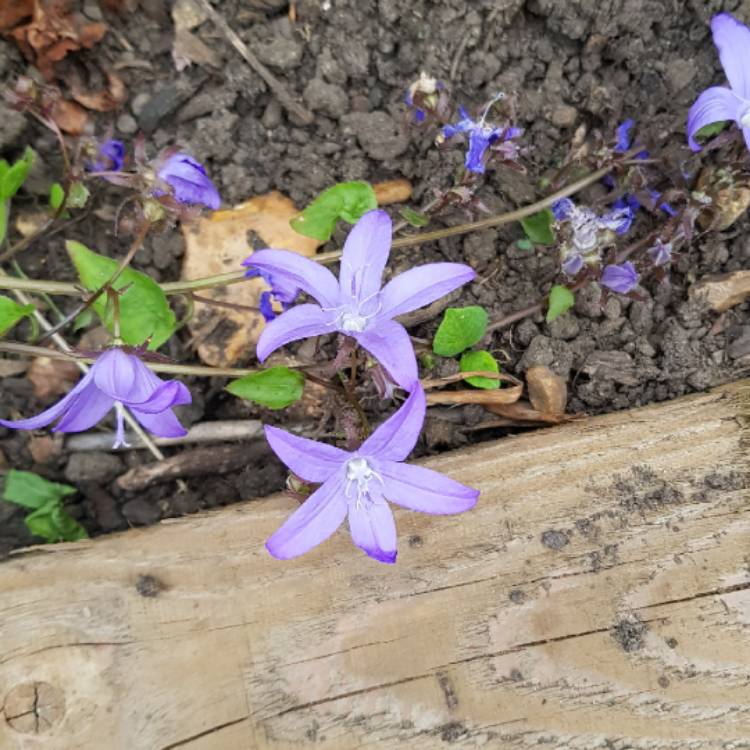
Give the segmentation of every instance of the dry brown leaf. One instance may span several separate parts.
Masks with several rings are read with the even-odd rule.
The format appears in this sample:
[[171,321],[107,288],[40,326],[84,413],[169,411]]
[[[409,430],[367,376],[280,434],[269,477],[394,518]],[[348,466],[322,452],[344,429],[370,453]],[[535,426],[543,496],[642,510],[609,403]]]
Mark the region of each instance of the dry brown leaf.
[[91,22],[79,13],[73,11],[71,0],[34,0],[32,17],[29,22],[12,30],[10,34],[16,41],[27,59],[34,63],[47,81],[54,79],[54,64],[62,59],[70,52],[83,48],[90,49],[103,37],[108,29],[103,23]]
[[40,231],[42,227],[50,221],[50,215],[49,211],[36,211],[19,215],[15,221],[15,227],[21,236],[25,238],[33,235]]
[[722,231],[734,224],[746,211],[750,205],[750,190],[746,180],[724,169],[718,170],[712,167],[706,167],[700,174],[696,185],[696,189],[707,194],[712,199],[709,207],[699,215],[698,222],[701,228]]
[[29,18],[33,15],[34,7],[34,0],[3,0],[0,4],[0,32],[6,32],[18,25],[20,22]]
[[486,405],[486,408],[493,413],[512,421],[516,423],[532,423],[536,422],[546,424],[558,424],[576,419],[576,415],[545,413],[535,409],[528,401],[521,400],[510,404],[492,404]]
[[[300,235],[290,228],[289,221],[300,212],[290,199],[275,191],[252,199],[227,210],[217,211],[188,225],[182,225],[186,248],[183,264],[183,278],[195,278],[239,270],[242,261],[253,252],[247,236],[255,234],[265,246],[288,249],[309,257],[313,255],[320,244],[317,240]],[[196,342],[199,356],[208,365],[223,367],[231,366],[253,351],[265,323],[260,313],[220,308],[196,301],[194,316],[188,326]],[[257,307],[261,292],[269,288],[261,278],[254,278],[241,283],[217,289],[200,291],[200,295],[226,303]]]
[[750,270],[741,270],[724,275],[706,278],[695,284],[690,291],[690,296],[698,300],[706,302],[714,312],[724,312],[741,303],[750,296]]
[[379,206],[394,204],[399,203],[404,203],[411,199],[412,191],[412,185],[408,180],[402,178],[380,182],[372,185]]
[[88,109],[103,112],[109,112],[117,109],[127,100],[127,92],[123,78],[111,71],[106,71],[107,83],[106,88],[93,92],[84,90],[78,86],[72,86],[72,93],[73,99]]
[[172,56],[176,68],[179,73],[192,63],[219,69],[223,63],[220,55],[209,47],[205,43],[189,30],[176,27],[173,41]]
[[56,101],[52,109],[51,116],[55,122],[62,131],[71,135],[80,135],[86,132],[89,120],[86,111],[79,105],[73,102],[61,99]]
[[510,404],[515,402],[520,398],[522,391],[522,386],[518,385],[510,388],[443,391],[428,393],[426,397],[428,405],[439,404],[480,404],[488,407],[494,404]]
[[549,415],[560,415],[564,413],[567,402],[567,387],[565,379],[552,372],[549,368],[542,366],[530,367],[526,372],[526,383],[530,401],[536,411]]
[[46,399],[52,396],[66,394],[79,379],[81,374],[75,363],[62,360],[54,360],[48,357],[38,357],[33,360],[27,372],[27,376],[34,386],[34,394],[41,399]]

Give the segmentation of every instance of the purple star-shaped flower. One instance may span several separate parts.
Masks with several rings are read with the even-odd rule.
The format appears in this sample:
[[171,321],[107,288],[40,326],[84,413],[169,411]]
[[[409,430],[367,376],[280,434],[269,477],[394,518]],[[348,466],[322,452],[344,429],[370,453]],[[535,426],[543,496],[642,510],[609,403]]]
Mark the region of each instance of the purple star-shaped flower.
[[465,166],[467,170],[480,174],[485,172],[484,156],[488,148],[499,140],[506,141],[516,138],[523,133],[522,129],[514,127],[493,127],[486,124],[485,119],[490,105],[500,97],[496,97],[486,109],[481,119],[477,121],[472,120],[463,107],[459,107],[460,121],[454,125],[445,125],[442,130],[442,135],[446,138],[450,138],[458,134],[468,135],[469,145],[465,159]]
[[53,432],[80,432],[88,429],[98,422],[115,406],[117,426],[114,449],[125,445],[123,406],[127,406],[144,428],[161,437],[178,437],[187,434],[172,411],[173,406],[191,403],[190,391],[181,383],[173,380],[161,381],[138,357],[119,348],[112,348],[100,354],[82,379],[63,399],[37,416],[16,421],[0,420],[0,425],[16,429],[38,429],[60,419]]
[[301,290],[296,284],[282,276],[273,275],[265,271],[252,267],[252,256],[241,263],[248,268],[245,274],[246,278],[262,277],[271,289],[262,292],[259,301],[259,309],[267,323],[279,317],[273,307],[273,300],[279,303],[284,311],[288,310],[299,295]]
[[290,251],[273,249],[260,250],[248,258],[243,264],[269,275],[275,284],[299,288],[318,301],[292,307],[267,325],[260,337],[257,347],[257,358],[262,362],[277,348],[292,341],[337,331],[353,338],[384,367],[396,383],[410,391],[418,377],[416,359],[408,333],[394,318],[430,303],[475,278],[475,273],[468,265],[453,263],[435,263],[415,267],[395,277],[381,289],[381,278],[390,252],[392,228],[390,216],[382,210],[374,210],[363,215],[350,232],[344,247],[338,281],[328,269],[315,261]]
[[302,555],[328,538],[342,523],[347,516],[353,541],[370,556],[382,562],[394,563],[397,555],[397,535],[389,501],[410,509],[431,514],[456,514],[475,506],[479,492],[427,468],[402,463],[414,447],[424,422],[426,406],[423,390],[418,385],[400,409],[385,422],[353,453],[329,445],[296,436],[274,427],[265,426],[266,437],[273,451],[297,475],[306,481],[322,484],[266,542],[267,549],[276,558],[287,559]]
[[626,294],[633,290],[637,285],[639,280],[639,275],[631,262],[628,261],[620,265],[607,265],[603,270],[600,279],[601,284],[615,292],[622,294]]
[[[214,210],[219,209],[221,201],[218,191],[208,176],[204,167],[191,157],[183,153],[175,153],[165,159],[159,166],[157,170],[157,178],[171,188],[170,193],[176,201],[184,205],[203,205]],[[153,194],[158,196],[165,194],[166,191],[158,187]]]
[[705,90],[693,104],[688,114],[687,126],[688,144],[693,151],[700,151],[702,147],[695,139],[696,133],[706,126],[720,121],[733,120],[742,130],[746,143],[750,149],[750,60],[748,56],[750,48],[750,29],[728,13],[721,13],[713,17],[711,24],[714,43],[718,49],[721,63],[731,88],[715,86]]

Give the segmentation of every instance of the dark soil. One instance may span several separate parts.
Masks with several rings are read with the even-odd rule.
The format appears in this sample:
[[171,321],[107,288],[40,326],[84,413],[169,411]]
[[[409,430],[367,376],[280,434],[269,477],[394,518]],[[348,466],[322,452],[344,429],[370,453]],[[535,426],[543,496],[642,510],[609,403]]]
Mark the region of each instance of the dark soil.
[[[273,94],[208,21],[194,32],[222,59],[220,69],[193,65],[178,74],[171,59],[171,5],[163,0],[142,0],[136,11],[116,16],[87,0],[81,6],[91,19],[103,18],[113,30],[100,45],[63,63],[90,71],[114,66],[126,82],[130,98],[118,114],[97,116],[97,133],[112,125],[116,136],[129,141],[139,129],[147,134],[151,152],[177,141],[205,163],[227,206],[276,188],[302,206],[324,188],[342,180],[405,177],[414,184],[414,207],[433,198],[433,189],[447,187],[464,160],[461,149],[437,152],[431,134],[405,127],[403,92],[422,69],[452,84],[456,99],[471,108],[482,104],[498,91],[518,92],[519,125],[526,128],[528,176],[491,168],[479,196],[493,213],[535,201],[537,180],[560,163],[579,125],[608,133],[626,117],[636,118],[639,135],[673,150],[685,148],[684,128],[687,109],[700,91],[723,78],[707,24],[714,13],[725,9],[750,22],[746,4],[730,0],[474,0],[359,0],[298,0],[296,24],[289,21],[286,3],[269,0],[228,0],[214,5],[278,78],[315,110],[315,123],[304,128],[288,117]],[[548,326],[540,314],[488,335],[481,345],[495,353],[505,370],[520,377],[532,365],[546,365],[569,380],[569,410],[592,413],[629,408],[699,390],[736,378],[750,351],[750,304],[735,307],[715,333],[715,316],[688,300],[688,288],[703,276],[749,267],[750,249],[747,218],[722,234],[707,234],[683,251],[673,265],[670,286],[644,281],[640,302],[612,295],[603,303],[597,286],[580,293],[574,310]],[[80,488],[67,509],[94,535],[262,495],[282,488],[287,473],[270,452],[237,472],[187,479],[188,492],[176,492],[173,480],[132,495],[118,491],[113,480],[128,468],[151,459],[142,451],[69,455],[58,447],[36,462],[29,450],[31,434],[0,429],[0,466],[28,469]],[[493,320],[536,302],[549,288],[558,268],[554,251],[518,249],[520,228],[516,225],[412,248],[392,257],[392,272],[422,261],[444,260],[469,262],[481,276],[451,304],[485,306]],[[0,112],[0,152],[13,157],[29,142],[42,156],[27,189],[16,202],[17,215],[44,202],[50,184],[62,173],[53,137],[30,121],[5,111]],[[284,415],[258,409],[223,392],[224,381],[187,378],[195,403],[180,414],[185,425],[204,420],[258,418],[283,423]],[[502,431],[472,429],[487,416],[479,406],[431,410],[420,450],[424,453],[502,435]],[[109,255],[122,256],[128,239],[114,237],[112,220],[122,193],[110,188],[97,197],[96,212],[63,233]],[[160,280],[179,279],[183,240],[178,231],[149,239],[133,264]],[[31,278],[74,279],[60,234],[33,246],[18,258]],[[35,414],[50,403],[35,399],[30,381],[21,376],[2,379],[0,415]],[[0,502],[0,552],[35,541],[26,533],[21,509]],[[0,40],[0,75],[11,79],[28,68],[13,44]],[[162,349],[179,362],[194,359],[184,330]],[[308,420],[310,434],[330,434],[335,424],[318,416]],[[412,334],[430,340],[440,316],[414,327]],[[627,237],[632,242],[654,225],[644,214]],[[436,225],[461,222],[463,215],[442,216]],[[445,373],[455,366],[446,360],[432,374]],[[671,502],[649,494],[645,503]],[[346,232],[341,228],[334,238],[338,246]]]

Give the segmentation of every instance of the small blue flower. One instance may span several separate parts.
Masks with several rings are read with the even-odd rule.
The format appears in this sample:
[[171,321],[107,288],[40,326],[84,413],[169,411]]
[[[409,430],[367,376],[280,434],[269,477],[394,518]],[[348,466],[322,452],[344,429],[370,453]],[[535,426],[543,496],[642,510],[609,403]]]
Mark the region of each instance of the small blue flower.
[[84,168],[88,171],[93,172],[116,171],[120,171],[124,165],[125,151],[125,146],[120,140],[110,139],[99,145],[96,160],[92,162],[85,163]]
[[277,274],[272,274],[267,271],[252,267],[252,255],[241,263],[248,268],[245,274],[245,278],[261,277],[272,289],[262,292],[259,301],[259,309],[266,322],[274,320],[277,316],[272,304],[273,300],[277,301],[285,312],[289,308],[300,294],[301,289],[283,275]]
[[515,127],[496,127],[490,126],[485,123],[487,115],[492,104],[502,98],[503,94],[498,94],[487,106],[481,118],[477,121],[472,120],[463,107],[459,108],[460,120],[454,125],[445,125],[441,131],[444,138],[451,138],[459,134],[467,135],[469,140],[469,147],[466,154],[465,163],[466,169],[477,174],[485,173],[485,153],[490,146],[499,141],[508,141],[518,137],[523,133],[522,129]]
[[673,248],[671,242],[664,242],[660,239],[657,238],[653,246],[648,249],[648,254],[655,266],[663,266],[670,263]]
[[619,294],[626,294],[633,290],[637,285],[639,280],[639,275],[631,262],[628,261],[620,265],[613,264],[608,265],[604,268],[599,282],[604,286]]

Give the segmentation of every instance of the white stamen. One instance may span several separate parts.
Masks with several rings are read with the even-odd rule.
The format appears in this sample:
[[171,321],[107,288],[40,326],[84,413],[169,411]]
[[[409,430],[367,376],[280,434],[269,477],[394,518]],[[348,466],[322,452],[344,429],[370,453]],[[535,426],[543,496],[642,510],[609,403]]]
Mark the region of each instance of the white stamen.
[[743,114],[740,119],[740,122],[743,127],[750,127],[750,108],[748,108]]
[[383,484],[382,478],[374,471],[365,458],[360,457],[356,457],[349,460],[346,465],[346,475],[347,483],[345,493],[348,498],[351,498],[351,491],[355,482],[357,491],[356,500],[357,508],[363,505],[368,506],[374,501],[370,495],[369,486],[370,481],[374,478]]

